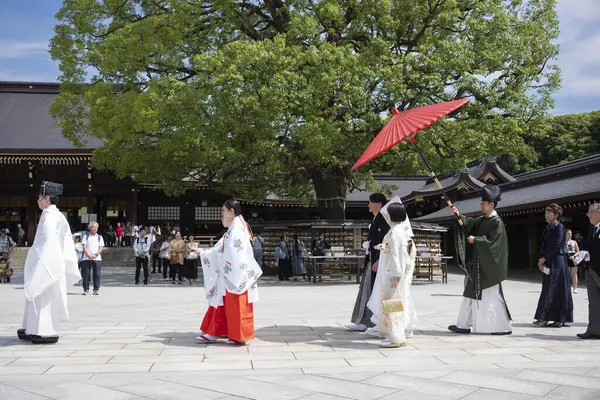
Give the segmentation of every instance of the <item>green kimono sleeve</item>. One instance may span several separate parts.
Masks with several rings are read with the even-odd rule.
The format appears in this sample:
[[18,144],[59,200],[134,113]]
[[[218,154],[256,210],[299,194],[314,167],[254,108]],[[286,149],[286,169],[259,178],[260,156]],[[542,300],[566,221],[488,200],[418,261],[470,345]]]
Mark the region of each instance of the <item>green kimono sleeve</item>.
[[468,298],[476,295],[480,299],[481,291],[501,283],[507,277],[508,259],[508,250],[507,237],[505,227],[501,219],[497,217],[485,222],[490,225],[488,232],[484,236],[475,236],[474,247],[474,254],[476,262],[475,271],[474,275],[477,281],[468,287],[473,289],[473,293],[469,290],[465,289],[465,294]]
[[[458,266],[466,272],[467,272],[466,265],[468,261],[466,258],[466,248],[467,242],[465,232],[457,222],[455,233],[455,239],[456,259]],[[471,217],[460,215],[460,218],[466,231],[470,234],[476,226],[476,219]]]

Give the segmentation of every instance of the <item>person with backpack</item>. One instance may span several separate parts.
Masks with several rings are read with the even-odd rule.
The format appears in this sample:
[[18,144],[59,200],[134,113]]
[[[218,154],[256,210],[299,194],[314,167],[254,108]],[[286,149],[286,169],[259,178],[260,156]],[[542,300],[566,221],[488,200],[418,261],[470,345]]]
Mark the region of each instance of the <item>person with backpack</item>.
[[124,237],[125,247],[131,247],[133,243],[132,244],[131,238],[133,234],[133,227],[132,227],[130,222],[127,222],[127,223],[123,230]]
[[140,270],[143,266],[144,274],[144,279],[143,284],[147,286],[149,277],[148,268],[148,260],[150,249],[150,243],[146,234],[146,230],[143,228],[139,231],[140,235],[135,239],[134,246],[134,250],[136,259],[136,263],[135,284],[139,286]]
[[151,273],[156,273],[156,269],[158,265],[158,273],[160,274],[162,271],[162,266],[163,262],[160,256],[161,249],[164,242],[161,234],[156,234],[155,239],[151,245],[152,269]]
[[298,234],[294,234],[291,243],[291,255],[292,267],[294,276],[293,280],[297,281],[299,276],[302,276],[304,281],[306,281],[306,274],[305,259],[307,256],[306,247],[302,240],[300,240]]
[[168,275],[169,271],[171,254],[170,247],[170,242],[173,238],[173,235],[167,235],[160,248],[159,257],[162,264],[163,270],[162,268],[163,280],[165,283],[168,279]]
[[264,244],[265,242],[263,237],[259,235],[255,235],[253,239],[253,251],[254,257],[259,266],[260,265],[262,269]]
[[277,259],[278,263],[278,276],[280,281],[289,281],[291,276],[293,278],[293,270],[291,256],[291,245],[287,236],[285,234],[280,236],[281,241],[279,246],[275,250],[275,255]]
[[[323,233],[320,233],[317,238],[312,241],[311,251],[313,256],[326,256],[326,251],[330,249],[331,245],[326,241]],[[324,269],[324,263],[317,263],[318,282],[322,282],[322,276]],[[310,279],[310,275],[312,271],[308,268],[307,272],[309,273],[309,281]]]
[[98,234],[98,222],[91,222],[88,226],[88,232],[83,236],[82,243],[84,254],[81,262],[82,270],[83,288],[84,290],[83,295],[89,295],[89,281],[90,273],[93,273],[93,295],[99,295],[100,281],[100,276],[102,264],[101,254],[104,250],[105,244],[102,236]]

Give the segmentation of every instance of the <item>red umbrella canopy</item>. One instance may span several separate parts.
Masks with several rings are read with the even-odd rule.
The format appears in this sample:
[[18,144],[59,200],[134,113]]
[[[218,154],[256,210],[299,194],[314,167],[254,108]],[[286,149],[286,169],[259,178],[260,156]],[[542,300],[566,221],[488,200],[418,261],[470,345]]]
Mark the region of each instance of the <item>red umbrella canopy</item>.
[[391,111],[394,115],[370,144],[365,151],[351,169],[355,170],[407,139],[412,140],[414,135],[418,132],[430,126],[438,120],[467,103],[470,100],[465,98],[421,107],[400,112],[395,108]]

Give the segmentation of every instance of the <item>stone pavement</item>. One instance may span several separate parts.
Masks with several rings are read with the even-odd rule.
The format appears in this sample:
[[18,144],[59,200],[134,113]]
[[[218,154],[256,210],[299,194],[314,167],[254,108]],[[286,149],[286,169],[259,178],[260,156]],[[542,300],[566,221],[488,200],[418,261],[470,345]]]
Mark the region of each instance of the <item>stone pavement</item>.
[[446,331],[447,325],[454,323],[461,300],[462,276],[450,275],[449,284],[416,282],[412,288],[420,319],[420,325],[408,348],[379,350],[378,341],[363,334],[346,332],[343,328],[351,312],[358,286],[352,283],[310,284],[302,282],[280,282],[267,279],[260,286],[261,301],[256,304],[256,338],[248,347],[206,346],[194,342],[206,305],[203,287],[173,286],[158,281],[147,287],[131,285],[133,270],[105,268],[103,272],[104,283],[99,296],[80,296],[81,287],[75,287],[69,297],[71,320],[64,323],[60,342],[55,345],[38,346],[17,341],[14,333],[21,323],[23,307],[22,274],[19,270],[12,284],[0,284],[0,400],[80,400],[106,400],[289,399],[317,400],[334,399],[412,399],[517,400],[551,398],[600,399],[600,341],[582,341],[574,335],[584,331],[587,318],[587,297],[584,288],[575,297],[575,323],[563,328],[538,328],[531,324],[541,284],[521,281],[506,281],[505,291],[514,320],[513,336],[459,336]]

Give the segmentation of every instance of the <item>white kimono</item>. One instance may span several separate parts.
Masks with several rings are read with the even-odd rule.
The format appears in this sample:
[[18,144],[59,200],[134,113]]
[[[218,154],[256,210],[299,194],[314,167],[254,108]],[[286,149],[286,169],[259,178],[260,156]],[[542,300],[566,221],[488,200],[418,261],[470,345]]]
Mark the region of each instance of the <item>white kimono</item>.
[[[371,320],[375,327],[378,327],[379,317],[379,312],[373,310],[379,310],[381,299],[381,295],[384,290],[384,284],[387,283],[385,274],[377,273],[371,296],[366,306],[373,312]],[[387,209],[390,204],[395,203],[403,204],[398,196],[394,196],[381,210],[380,212],[384,217],[386,221],[391,226]],[[415,237],[408,217],[398,225],[404,227],[405,234],[409,237]],[[390,231],[384,239],[383,244],[389,239]]]
[[512,324],[507,309],[506,303],[502,293],[500,285],[495,285],[482,291],[482,296],[481,300],[477,300],[465,297],[463,299],[457,320],[457,327],[463,329],[471,329],[472,333],[488,334],[495,333],[504,333],[512,331]]
[[[379,285],[375,287],[368,306],[376,317],[380,336],[385,337],[392,343],[402,343],[406,341],[406,334],[410,336],[417,323],[417,315],[410,291],[415,264],[416,247],[410,236],[405,223],[397,224],[392,223],[392,227],[382,242],[387,249],[381,251],[377,278]],[[405,311],[389,314],[384,314],[383,309],[383,300],[402,298]],[[392,287],[391,282],[392,278],[396,278],[399,282],[396,288]]]
[[47,337],[58,336],[60,329],[60,321],[62,314],[68,319],[67,295],[67,287],[72,286],[81,279],[75,247],[70,228],[66,219],[54,204],[43,210],[42,215],[37,228],[33,244],[27,255],[24,270],[24,290],[26,302],[23,326],[27,334]]
[[258,291],[257,282],[262,274],[262,270],[254,258],[252,238],[247,225],[243,217],[238,215],[232,222],[228,230],[212,249],[201,251],[201,259],[204,277],[204,285],[209,306],[218,307],[223,305],[223,298],[227,291],[234,294],[241,295],[248,291],[248,303],[258,302]]

